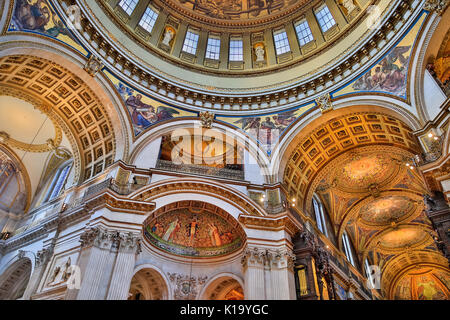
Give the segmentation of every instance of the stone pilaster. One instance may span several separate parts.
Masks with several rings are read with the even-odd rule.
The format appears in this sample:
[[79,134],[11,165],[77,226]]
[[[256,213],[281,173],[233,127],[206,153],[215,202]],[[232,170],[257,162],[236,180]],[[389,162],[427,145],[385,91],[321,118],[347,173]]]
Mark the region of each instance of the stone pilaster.
[[282,300],[295,299],[295,289],[294,284],[293,263],[296,257],[287,249],[260,249],[253,247],[245,250],[241,261],[244,269],[244,295],[246,300]]
[[246,248],[241,261],[243,266],[244,276],[244,296],[246,300],[263,300],[267,299],[266,295],[265,276],[265,252],[257,248]]
[[53,253],[52,248],[45,248],[37,252],[35,259],[35,267],[29,281],[22,298],[24,300],[30,300],[32,295],[36,293],[40,282],[41,282],[43,275]]
[[99,227],[95,227],[87,231],[80,237],[81,245],[81,250],[79,264],[81,271],[81,285],[76,297],[77,300],[91,300],[104,299],[104,289],[107,283],[104,283],[105,278],[109,279],[108,272],[110,275],[112,261],[111,256],[117,247],[120,240],[120,234],[116,231],[107,230]]
[[295,287],[295,282],[293,270],[294,270],[294,262],[296,258],[289,249],[279,249],[275,251],[268,252],[269,261],[271,268],[271,281],[272,283],[269,299],[274,300],[293,300],[296,298]]
[[136,257],[141,251],[141,238],[139,234],[135,234],[129,233],[121,236],[119,248],[113,271],[113,272],[107,296],[107,300],[126,300],[128,296],[129,288],[133,275]]

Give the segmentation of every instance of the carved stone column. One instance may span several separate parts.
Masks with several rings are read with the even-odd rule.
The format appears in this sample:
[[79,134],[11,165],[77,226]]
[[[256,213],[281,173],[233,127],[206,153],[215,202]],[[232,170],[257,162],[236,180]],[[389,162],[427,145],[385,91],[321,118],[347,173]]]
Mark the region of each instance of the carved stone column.
[[30,300],[32,295],[36,293],[40,282],[42,278],[49,261],[53,253],[52,248],[45,248],[37,252],[35,260],[35,267],[33,272],[31,276],[22,298],[24,300]]
[[273,300],[295,300],[296,298],[295,288],[294,269],[294,262],[296,258],[289,249],[279,249],[275,251],[269,251],[268,254],[271,270],[270,274],[271,276],[271,286],[270,295],[268,295],[268,299]]
[[119,248],[108,292],[107,300],[125,300],[128,298],[129,288],[132,278],[137,255],[141,252],[141,240],[139,234],[130,233],[121,235]]
[[[80,236],[81,246],[81,251],[78,264],[81,271],[81,286],[75,298],[79,300],[94,300],[105,299],[105,288],[107,284],[103,282],[109,279],[112,271],[113,256],[118,247],[120,234],[116,231],[107,230],[99,227],[95,227],[87,231]],[[69,299],[73,297],[68,296]]]
[[266,300],[265,269],[265,251],[261,250],[257,248],[246,248],[241,261],[243,266],[244,278],[244,296],[246,300]]

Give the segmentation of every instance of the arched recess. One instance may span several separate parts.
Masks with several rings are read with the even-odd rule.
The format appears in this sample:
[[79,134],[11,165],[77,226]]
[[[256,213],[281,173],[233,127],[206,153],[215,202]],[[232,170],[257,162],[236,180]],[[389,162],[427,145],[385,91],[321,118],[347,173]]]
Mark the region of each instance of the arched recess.
[[[24,201],[25,199],[25,205],[22,209],[23,212],[27,212],[30,206],[31,200],[32,199],[30,178],[26,168],[23,163],[13,150],[4,144],[0,144],[0,160],[1,158],[2,153],[12,161],[17,171],[15,172],[20,173],[19,180],[19,186],[24,186],[22,191],[19,187],[19,192],[22,192],[25,196]],[[0,181],[0,188],[2,187],[2,183]],[[0,170],[0,175],[4,173]],[[17,199],[17,197],[14,198]],[[0,167],[1,169],[1,164]]]
[[[381,290],[387,299],[395,299],[395,291],[403,277],[410,272],[418,271],[423,268],[427,268],[438,269],[447,274],[447,278],[443,279],[447,286],[447,290],[450,290],[448,280],[448,276],[450,272],[448,268],[448,262],[441,254],[436,251],[430,250],[423,250],[419,251],[407,252],[396,256],[387,262],[383,267],[381,271]],[[414,299],[412,297],[408,300]]]
[[[282,137],[273,153],[271,166],[272,174],[278,176],[278,180],[282,180],[289,160],[298,148],[300,144],[320,128],[324,127],[330,122],[336,119],[341,119],[355,115],[363,115],[374,114],[386,119],[389,118],[395,119],[411,132],[420,129],[421,125],[416,116],[409,109],[409,105],[392,97],[382,96],[364,95],[355,97],[340,97],[333,101],[333,110],[327,112],[322,114],[318,109],[296,120]],[[367,141],[355,141],[359,144],[366,144],[374,141],[374,138]],[[350,132],[351,135],[361,134],[357,132]],[[362,119],[364,123],[368,123],[367,119]],[[381,119],[379,120],[385,122]]]
[[[114,137],[112,162],[125,158],[128,153],[129,143],[132,139],[132,135],[127,118],[127,113],[119,96],[110,80],[101,72],[94,75],[89,74],[85,69],[88,59],[75,50],[51,39],[41,37],[37,43],[35,37],[25,34],[19,34],[9,35],[2,36],[2,42],[0,42],[0,57],[4,58],[11,55],[19,55],[41,57],[45,57],[60,68],[74,75],[74,78],[82,84],[83,88],[79,87],[78,92],[82,92],[85,87],[99,103],[103,111],[102,116],[94,110],[89,110],[89,108],[85,108],[78,110],[84,114],[89,112],[95,124],[90,124],[87,132],[88,140],[92,139],[89,134],[96,125],[102,139],[104,134],[101,130],[101,126],[106,119],[109,124],[110,135]],[[78,112],[73,109],[73,115],[64,108],[65,113],[62,111],[63,105],[58,105],[59,109],[55,111],[68,123],[68,127],[73,128],[74,115],[78,117],[79,123],[83,128],[85,124],[79,116]],[[82,159],[79,161],[84,165],[86,154],[81,154]],[[82,144],[77,136],[77,143],[81,149],[85,146]],[[91,146],[91,154],[94,159],[96,154]],[[96,166],[99,162],[98,158],[96,162],[90,166]],[[80,179],[85,172],[79,172]],[[103,145],[103,151],[107,151],[106,147]],[[52,101],[46,98],[47,104]],[[88,104],[87,107],[93,107],[93,104]],[[59,97],[58,90],[54,93]],[[77,135],[77,130],[72,131]],[[73,107],[69,105],[68,110]],[[96,140],[97,145],[100,142]],[[100,117],[99,121],[96,116]]]
[[[150,158],[154,157],[155,150],[153,149],[159,144],[158,139],[164,136],[172,134],[173,132],[180,133],[187,131],[191,131],[195,134],[200,134],[206,137],[221,137],[227,143],[234,144],[249,154],[244,156],[244,165],[249,164],[256,167],[250,169],[262,177],[260,183],[268,183],[272,180],[269,173],[270,165],[270,161],[266,153],[260,148],[258,143],[244,132],[238,130],[230,125],[220,122],[214,122],[211,128],[207,129],[202,129],[202,123],[196,118],[191,119],[173,119],[156,125],[140,137],[132,146],[129,160],[130,164],[134,164],[139,167],[141,163],[140,159],[148,152],[152,153]],[[151,160],[149,164],[154,164]],[[153,145],[155,142],[158,144]]]
[[23,257],[17,259],[7,267],[1,275],[0,273],[0,300],[14,300],[18,299],[22,297],[28,284],[31,275],[32,269],[32,264],[31,260],[27,257]]
[[[412,68],[408,78],[411,101],[412,106],[417,109],[421,122],[424,124],[428,121],[433,120],[434,116],[432,115],[431,110],[427,110],[427,106],[431,106],[425,98],[425,91],[430,89],[425,86],[425,75],[428,64],[433,63],[437,59],[442,58],[443,49],[449,44],[450,34],[448,28],[448,21],[450,18],[450,10],[445,10],[442,16],[435,13],[430,14],[417,41],[417,47],[411,60]],[[436,82],[435,86],[438,88],[439,86]],[[444,96],[441,91],[442,96]]]
[[151,265],[145,264],[141,265],[136,269],[130,284],[129,292],[129,296],[128,300],[171,300],[172,296],[168,280],[162,271]]
[[205,285],[199,295],[199,300],[244,300],[244,294],[243,292],[244,284],[242,279],[234,274],[230,273],[220,273],[211,278]]
[[228,212],[233,218],[237,220],[241,214],[245,215],[266,216],[264,208],[246,195],[239,191],[231,187],[209,180],[197,178],[180,178],[176,179],[167,179],[162,181],[158,181],[147,186],[129,195],[129,198],[144,201],[152,201],[156,203],[156,209],[168,204],[184,200],[194,200],[206,202],[221,208]]
[[313,182],[318,183],[318,175],[331,161],[354,149],[374,145],[395,146],[404,150],[412,156],[420,152],[416,139],[409,127],[390,112],[384,112],[385,108],[376,108],[369,106],[360,106],[340,109],[331,111],[307,125],[292,141],[286,150],[283,177],[283,183],[290,197],[297,197],[302,209],[308,209],[311,196],[314,191]]

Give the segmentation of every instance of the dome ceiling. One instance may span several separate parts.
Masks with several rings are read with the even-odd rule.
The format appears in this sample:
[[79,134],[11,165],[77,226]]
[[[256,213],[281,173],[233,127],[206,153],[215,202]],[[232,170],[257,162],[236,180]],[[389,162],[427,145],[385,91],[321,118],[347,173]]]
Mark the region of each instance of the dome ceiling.
[[381,249],[388,250],[396,250],[401,249],[407,247],[413,247],[418,245],[427,240],[429,235],[422,227],[418,226],[409,225],[405,225],[386,232],[379,240],[379,246],[381,246]]
[[387,225],[394,221],[399,221],[403,220],[415,209],[415,205],[413,201],[409,198],[404,196],[384,196],[379,198],[372,201],[361,208],[360,211],[361,222],[367,225]]
[[170,0],[168,1],[155,1],[155,3],[164,6],[169,10],[172,10],[187,18],[199,23],[205,23],[209,25],[217,25],[227,27],[243,27],[261,25],[287,16],[293,14],[298,13],[298,10],[307,4],[313,4],[319,1],[295,0],[277,0],[273,1],[253,0],[221,0],[217,1],[209,0]]

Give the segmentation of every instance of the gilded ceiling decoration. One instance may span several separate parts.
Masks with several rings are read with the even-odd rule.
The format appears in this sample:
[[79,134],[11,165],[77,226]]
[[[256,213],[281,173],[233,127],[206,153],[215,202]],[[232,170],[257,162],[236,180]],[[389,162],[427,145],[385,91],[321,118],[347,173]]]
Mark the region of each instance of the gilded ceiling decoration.
[[[84,170],[81,174],[85,180],[101,172],[113,162],[115,149],[114,131],[110,119],[100,101],[92,90],[74,74],[58,65],[42,58],[20,55],[22,56],[8,56],[0,59],[0,86],[10,91],[21,91],[25,96],[30,96],[42,106],[46,106],[48,113],[54,113],[58,126],[70,130],[68,138],[75,135],[77,148],[81,151],[81,164],[76,164],[76,170]],[[53,143],[57,145],[58,139]]]
[[163,207],[149,217],[144,224],[144,234],[147,240],[156,247],[173,254],[194,257],[211,257],[227,255],[239,249],[242,245],[245,238],[244,234],[237,221],[222,209],[206,203],[194,201],[185,201]]
[[334,175],[336,178],[336,188],[350,192],[358,192],[367,188],[372,185],[376,185],[381,186],[392,179],[398,172],[398,166],[393,166],[392,163],[393,159],[387,154],[381,154],[377,152],[362,155],[357,152],[350,152],[346,160],[336,168]]
[[450,273],[447,271],[439,268],[424,266],[417,266],[417,268],[413,268],[403,275],[401,279],[397,283],[393,293],[393,298],[397,300],[450,300]]
[[[349,153],[339,161],[335,163],[335,174],[326,173],[328,177],[334,177],[323,183],[320,179],[316,179],[318,173],[329,161],[354,148],[373,145],[393,145],[405,150],[405,154],[398,157],[396,163],[402,160],[402,156],[407,157],[419,152],[418,145],[410,130],[403,122],[386,115],[374,113],[358,113],[349,115],[337,117],[317,128],[307,137],[300,142],[291,156],[286,166],[283,180],[289,194],[305,201],[310,198],[317,187],[326,188],[336,184],[344,188],[352,188],[356,191],[365,191],[360,189],[364,181],[366,190],[370,187],[370,182],[383,183],[395,174],[394,167],[388,165],[393,162],[389,156],[389,152],[378,152],[379,155],[374,155],[362,157],[357,151]],[[333,179],[339,170],[339,178],[336,182]],[[374,169],[380,176],[372,175]],[[344,163],[348,164],[345,168],[340,165]],[[315,186],[310,185],[315,180]],[[307,201],[302,205],[309,205]]]
[[387,196],[383,196],[372,201],[367,204],[360,209],[360,222],[370,226],[385,226],[390,224],[394,221],[396,222],[404,220],[407,217],[414,211],[416,207],[415,202],[408,197],[395,195],[389,195]]
[[395,250],[402,249],[406,247],[414,247],[426,241],[430,236],[421,226],[406,225],[402,225],[398,227],[384,233],[379,239],[376,246],[380,246],[379,250]]

